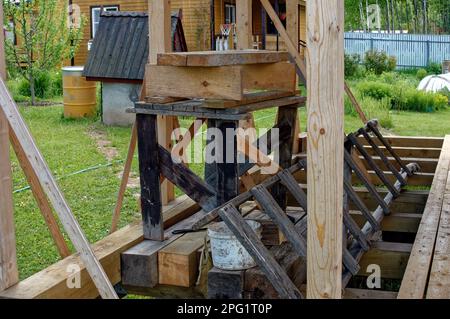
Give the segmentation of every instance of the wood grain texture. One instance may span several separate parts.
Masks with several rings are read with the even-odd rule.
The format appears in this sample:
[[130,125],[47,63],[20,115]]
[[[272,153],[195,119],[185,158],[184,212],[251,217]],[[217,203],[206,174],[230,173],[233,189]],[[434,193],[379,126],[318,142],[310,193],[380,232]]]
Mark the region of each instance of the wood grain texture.
[[307,67],[308,107],[308,174],[308,256],[307,263],[308,267],[307,294],[308,298],[341,298],[342,289],[342,271],[343,187],[344,147],[343,112],[344,94],[344,50],[343,46],[344,18],[344,7],[343,0],[319,0],[308,3],[307,10]]
[[[2,109],[0,107],[0,292],[14,284],[18,281],[18,273],[16,253],[16,245],[14,221],[14,215],[12,189],[12,175],[10,157],[9,130],[8,122]],[[6,67],[4,41],[4,33],[0,31],[0,78],[6,81]],[[3,1],[0,5],[0,25],[3,25]]]
[[12,189],[12,175],[10,157],[9,130],[8,122],[4,114],[2,109],[0,109],[0,291],[1,291],[15,284],[19,278],[18,273],[16,251],[16,242],[14,220],[14,215]]
[[431,187],[430,193],[416,237],[411,254],[399,292],[398,298],[403,299],[421,299],[425,297],[427,283],[431,265],[433,253],[436,241],[441,213],[444,201],[445,188],[447,183],[450,166],[450,136],[446,136],[433,183]]
[[0,79],[0,103],[8,120],[11,130],[13,130],[38,178],[40,183],[58,215],[60,220],[76,249],[80,254],[81,258],[86,265],[87,269],[102,297],[114,299],[118,298],[116,293],[101,265],[94,254],[86,237],[79,225],[52,175],[50,170],[42,155],[38,149],[29,130],[19,112],[3,81]]
[[241,0],[236,2],[236,21],[237,43],[237,50],[251,49],[253,44],[253,25],[252,20],[253,16],[252,7],[252,0]]

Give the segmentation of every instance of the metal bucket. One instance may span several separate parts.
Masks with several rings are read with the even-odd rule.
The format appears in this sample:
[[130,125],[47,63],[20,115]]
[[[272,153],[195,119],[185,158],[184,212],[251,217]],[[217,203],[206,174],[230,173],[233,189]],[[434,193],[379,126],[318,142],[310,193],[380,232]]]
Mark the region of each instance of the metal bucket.
[[[256,266],[256,264],[245,248],[244,248],[224,222],[211,224],[208,228],[208,234],[211,244],[212,258],[214,266],[223,270],[245,270]],[[253,229],[259,238],[261,237],[262,227],[260,223],[251,220],[247,220],[248,225]]]
[[83,69],[82,65],[77,67],[65,67],[62,69],[63,81],[64,105],[64,116],[70,118],[78,118],[94,116],[96,113],[97,100],[96,91],[96,82],[88,81],[82,75]]

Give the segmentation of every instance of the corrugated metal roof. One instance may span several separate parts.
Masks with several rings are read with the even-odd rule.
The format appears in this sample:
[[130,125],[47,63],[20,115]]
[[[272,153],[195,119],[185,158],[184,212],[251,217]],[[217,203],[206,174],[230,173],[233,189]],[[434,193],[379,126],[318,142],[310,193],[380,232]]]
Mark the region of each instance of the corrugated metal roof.
[[[94,40],[85,66],[83,75],[89,78],[129,81],[143,81],[145,70],[145,65],[148,59],[149,48],[148,39],[148,14],[141,12],[104,12],[101,17],[99,27]],[[179,43],[176,39],[181,33],[182,41],[185,43],[180,20],[178,13],[172,13],[172,35],[173,43]]]

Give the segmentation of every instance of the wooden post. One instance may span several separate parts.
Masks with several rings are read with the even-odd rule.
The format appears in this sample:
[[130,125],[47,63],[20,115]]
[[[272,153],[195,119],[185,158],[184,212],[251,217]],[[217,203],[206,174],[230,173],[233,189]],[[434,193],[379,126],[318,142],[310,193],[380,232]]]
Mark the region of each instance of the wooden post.
[[[14,222],[14,216],[12,190],[12,175],[10,157],[9,132],[8,123],[3,112],[0,107],[0,292],[18,282],[18,273],[16,255],[16,246]],[[4,34],[2,29],[0,35],[0,75],[3,80],[6,80],[6,66],[4,44]],[[3,27],[3,2],[0,2],[0,26]]]
[[[171,34],[171,23],[170,0],[149,0],[148,6],[149,8],[149,47],[149,63],[153,65],[157,65],[157,54],[170,52],[172,51]],[[159,144],[169,150],[173,147],[171,138],[174,127],[174,118],[170,116],[158,116],[158,140]],[[162,183],[161,188],[162,204],[165,205],[175,199],[174,186],[166,180]]]
[[307,9],[307,43],[308,49],[307,56],[308,116],[308,172],[307,176],[308,188],[308,213],[307,294],[308,298],[341,298],[342,278],[342,240],[343,218],[343,172],[344,130],[343,126],[344,114],[344,40],[343,36],[344,28],[344,0],[317,0],[308,2]]
[[[299,0],[286,0],[286,9],[287,19],[286,23],[287,29],[287,33],[292,41],[296,46],[298,52],[299,34]],[[293,142],[293,150],[292,150],[294,154],[298,154],[300,150],[300,140],[299,142],[300,124],[299,115],[297,115],[295,126],[295,135]],[[296,80],[297,87],[299,83],[299,78],[297,75]]]
[[237,23],[236,27],[237,31],[237,49],[239,50],[252,49],[253,39],[252,16],[252,0],[240,0],[236,2],[236,9]]

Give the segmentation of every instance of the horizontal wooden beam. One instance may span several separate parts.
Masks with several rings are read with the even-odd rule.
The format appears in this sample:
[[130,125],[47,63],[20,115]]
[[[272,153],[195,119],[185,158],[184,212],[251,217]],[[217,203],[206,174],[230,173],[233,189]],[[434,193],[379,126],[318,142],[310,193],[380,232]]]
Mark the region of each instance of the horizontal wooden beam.
[[[39,298],[51,299],[52,298],[98,298],[98,292],[86,270],[85,266],[80,259],[78,254],[74,254],[56,263],[20,282],[6,290],[0,293],[0,298],[32,299]],[[143,232],[142,223],[138,222],[127,226],[106,237],[91,246],[96,256],[104,268],[112,284],[116,284],[120,282],[120,253],[137,244],[143,240]],[[186,210],[185,202],[190,203],[189,208],[198,207],[191,199],[184,197],[180,204],[170,208],[164,212],[163,219],[166,220],[167,216],[172,216],[176,214],[184,214]],[[81,279],[81,288],[77,289],[70,289],[66,283],[69,277],[79,274]],[[75,273],[66,272],[69,266],[75,266],[79,267],[80,271]]]
[[234,50],[232,51],[206,51],[184,52],[158,54],[158,65],[169,66],[180,66],[203,67],[212,67],[234,65],[256,64],[273,63],[288,61],[290,56],[287,52],[255,50]]
[[[384,217],[381,224],[382,231],[397,232],[416,233],[420,223],[422,215],[420,214],[398,213],[392,213],[389,215]],[[352,217],[360,227],[365,224],[366,220],[360,211],[351,210],[350,213]]]
[[397,292],[380,290],[370,289],[347,288],[344,291],[343,299],[396,299],[397,297]]
[[260,90],[274,90],[291,92],[294,94],[296,90],[295,81],[295,68],[293,64],[285,62],[262,64],[236,65],[204,68],[205,67],[184,67],[147,65],[146,76],[147,96],[170,96],[188,98],[202,98],[213,99],[242,100],[245,92]]

